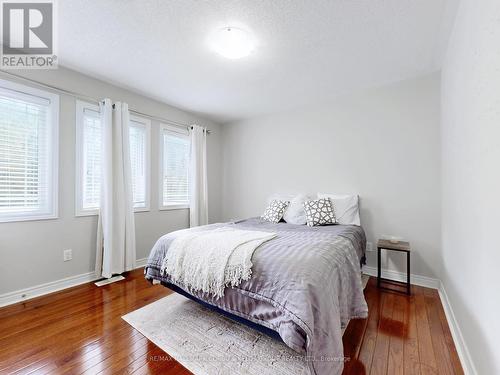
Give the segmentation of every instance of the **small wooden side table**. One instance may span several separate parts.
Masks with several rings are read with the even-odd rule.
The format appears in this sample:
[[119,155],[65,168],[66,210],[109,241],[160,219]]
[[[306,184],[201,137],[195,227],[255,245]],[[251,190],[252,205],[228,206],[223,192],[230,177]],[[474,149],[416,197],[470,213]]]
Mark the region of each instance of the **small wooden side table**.
[[[377,287],[381,288],[381,282],[386,282],[391,283],[397,285],[401,285],[406,286],[406,294],[409,295],[411,294],[410,276],[410,257],[411,253],[410,246],[409,242],[400,241],[396,243],[394,243],[388,240],[379,239],[377,245]],[[406,253],[407,267],[407,281],[406,283],[388,279],[381,277],[381,250],[383,249],[393,251],[403,252]]]

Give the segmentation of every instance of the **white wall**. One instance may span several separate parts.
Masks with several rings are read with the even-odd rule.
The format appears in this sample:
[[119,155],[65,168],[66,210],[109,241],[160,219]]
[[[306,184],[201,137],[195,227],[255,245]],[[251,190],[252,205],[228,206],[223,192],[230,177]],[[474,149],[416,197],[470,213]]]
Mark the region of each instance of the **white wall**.
[[[223,211],[225,219],[240,218],[260,215],[265,207],[267,197],[274,192],[318,192],[359,193],[361,200],[361,219],[369,241],[374,242],[382,234],[402,236],[410,241],[415,252],[412,256],[412,273],[434,277],[439,267],[441,234],[440,205],[440,166],[439,135],[440,105],[439,74],[429,76],[384,87],[309,108],[225,125],[223,129],[224,163],[224,188]],[[404,271],[398,253],[391,258],[388,268]],[[368,254],[368,265],[376,265],[376,252]]]
[[[75,98],[62,94],[60,98],[59,193],[59,218],[55,220],[32,221],[11,223],[0,223],[0,294],[17,290],[68,277],[93,271],[95,264],[95,249],[97,216],[75,217]],[[208,138],[209,218],[211,222],[218,221],[221,215],[220,206],[222,152],[220,143],[221,139],[221,131],[219,125],[159,102],[67,69],[61,68],[51,71],[29,71],[22,74],[27,77],[91,97],[98,98],[108,97],[114,100],[127,102],[133,109],[155,116],[185,123],[198,123],[206,126],[213,131]],[[136,227],[137,259],[147,257],[154,242],[163,234],[188,226],[189,218],[189,210],[158,211],[158,142],[159,131],[158,122],[152,121],[151,189],[151,212],[135,213]],[[63,249],[73,249],[73,261],[63,262]],[[9,78],[0,73],[0,78]]]
[[497,274],[500,261],[499,227],[500,197],[500,3],[496,0],[463,0],[459,10],[444,66],[442,78],[442,185],[443,269],[441,277],[451,305],[476,368],[478,374],[500,374],[500,350],[497,342],[500,332],[500,280]]

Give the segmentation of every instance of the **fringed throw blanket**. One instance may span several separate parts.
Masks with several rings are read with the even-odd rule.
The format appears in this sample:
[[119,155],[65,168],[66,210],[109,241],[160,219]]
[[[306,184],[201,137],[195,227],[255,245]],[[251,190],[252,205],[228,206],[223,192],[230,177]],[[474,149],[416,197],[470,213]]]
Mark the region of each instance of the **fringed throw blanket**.
[[192,291],[201,291],[212,295],[218,298],[224,296],[224,290],[226,286],[236,286],[250,278],[252,265],[251,259],[254,252],[261,244],[275,237],[275,233],[235,229],[226,227],[204,232],[186,232],[173,241],[163,261],[161,272],[169,276],[175,282],[180,283]]

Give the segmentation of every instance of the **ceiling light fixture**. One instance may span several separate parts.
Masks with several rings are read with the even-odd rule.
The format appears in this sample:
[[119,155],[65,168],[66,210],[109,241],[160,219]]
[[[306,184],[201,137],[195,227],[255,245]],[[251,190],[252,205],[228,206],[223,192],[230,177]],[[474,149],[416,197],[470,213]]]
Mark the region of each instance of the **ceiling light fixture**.
[[254,50],[256,43],[255,39],[251,33],[241,28],[229,26],[216,30],[211,37],[211,45],[213,50],[224,57],[231,59],[238,59],[249,55]]

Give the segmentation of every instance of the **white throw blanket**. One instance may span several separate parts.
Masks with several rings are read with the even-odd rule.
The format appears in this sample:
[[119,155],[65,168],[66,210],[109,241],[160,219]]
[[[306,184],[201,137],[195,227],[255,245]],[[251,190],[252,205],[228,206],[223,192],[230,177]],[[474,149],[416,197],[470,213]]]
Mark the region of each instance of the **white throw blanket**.
[[163,261],[161,272],[170,276],[173,282],[178,283],[186,287],[191,291],[202,291],[213,295],[217,298],[223,297],[225,287],[229,285],[234,287],[251,277],[252,257],[254,251],[263,243],[275,237],[276,233],[242,230],[224,227],[209,231],[203,231],[187,232],[174,239],[169,248]]

